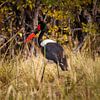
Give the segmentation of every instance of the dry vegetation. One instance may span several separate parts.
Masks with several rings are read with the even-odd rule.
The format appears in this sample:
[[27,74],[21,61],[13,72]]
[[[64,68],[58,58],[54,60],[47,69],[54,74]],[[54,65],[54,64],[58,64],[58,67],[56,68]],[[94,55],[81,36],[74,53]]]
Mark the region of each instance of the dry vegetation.
[[[46,60],[41,54],[37,57],[35,57],[33,56],[26,59],[27,58],[21,58],[20,55],[9,61],[8,59],[5,63],[2,59],[0,62],[0,100],[100,100],[100,58],[96,58],[96,60],[94,61],[89,57],[84,54],[78,54],[76,55],[71,53],[69,50],[65,49],[68,54],[70,66],[69,71],[63,73],[59,67],[59,71],[60,77],[58,78],[57,66],[53,63],[47,62]],[[44,67],[45,69],[44,76],[43,73],[43,69]],[[43,76],[43,80],[42,78],[42,74]]]

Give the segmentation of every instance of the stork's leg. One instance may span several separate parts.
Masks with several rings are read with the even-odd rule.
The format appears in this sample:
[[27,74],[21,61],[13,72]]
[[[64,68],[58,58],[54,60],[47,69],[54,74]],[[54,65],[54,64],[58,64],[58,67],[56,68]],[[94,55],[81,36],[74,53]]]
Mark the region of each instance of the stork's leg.
[[42,82],[44,77],[45,70],[47,63],[48,62],[44,62],[42,74],[40,82]]

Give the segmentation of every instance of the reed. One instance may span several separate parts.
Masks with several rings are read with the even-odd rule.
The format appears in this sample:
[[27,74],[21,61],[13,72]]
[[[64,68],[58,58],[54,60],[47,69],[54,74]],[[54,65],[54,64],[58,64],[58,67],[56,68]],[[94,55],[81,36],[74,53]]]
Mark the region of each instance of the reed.
[[[59,69],[59,78],[58,75],[56,64],[48,62],[40,53],[37,58],[33,56],[26,59],[26,58],[20,56],[20,55],[10,60],[6,60],[5,62],[1,60],[0,63],[0,100],[100,100],[100,60],[99,56],[94,62],[88,55],[87,57],[85,53],[80,54],[80,53],[76,55],[69,51],[70,50],[65,49],[66,53],[67,55],[68,53],[68,59],[70,66],[69,71],[65,72],[61,71],[60,66]],[[43,74],[43,69],[45,66],[45,70]],[[42,78],[42,82],[41,80]]]

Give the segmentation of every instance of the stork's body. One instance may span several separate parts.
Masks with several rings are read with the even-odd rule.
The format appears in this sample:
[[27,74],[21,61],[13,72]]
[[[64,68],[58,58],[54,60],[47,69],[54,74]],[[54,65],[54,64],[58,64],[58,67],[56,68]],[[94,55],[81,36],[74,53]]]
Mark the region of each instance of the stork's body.
[[56,64],[60,64],[58,65],[60,66],[62,70],[67,70],[68,65],[67,64],[66,56],[64,55],[64,51],[62,47],[60,46],[62,45],[60,45],[54,41],[52,40],[47,39],[47,40],[42,41],[41,44],[41,50],[43,54],[48,60],[53,60]]
[[[67,58],[66,60],[66,55],[64,54],[64,50],[62,46],[55,41],[50,39],[42,40],[42,38],[44,34],[43,30],[39,35],[38,39],[38,43],[42,53],[44,56],[45,57],[49,60],[51,60],[55,62],[56,64],[60,64],[59,65],[63,71],[66,71],[68,67]],[[30,35],[29,35],[25,42],[27,42],[34,37],[35,37],[35,34],[33,33]]]

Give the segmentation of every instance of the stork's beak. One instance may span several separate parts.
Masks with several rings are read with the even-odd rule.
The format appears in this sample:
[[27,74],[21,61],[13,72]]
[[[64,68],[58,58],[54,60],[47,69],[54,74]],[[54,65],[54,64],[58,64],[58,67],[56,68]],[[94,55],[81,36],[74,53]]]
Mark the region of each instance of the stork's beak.
[[31,40],[36,37],[36,34],[35,33],[31,33],[25,40],[24,43],[26,43],[30,41]]

